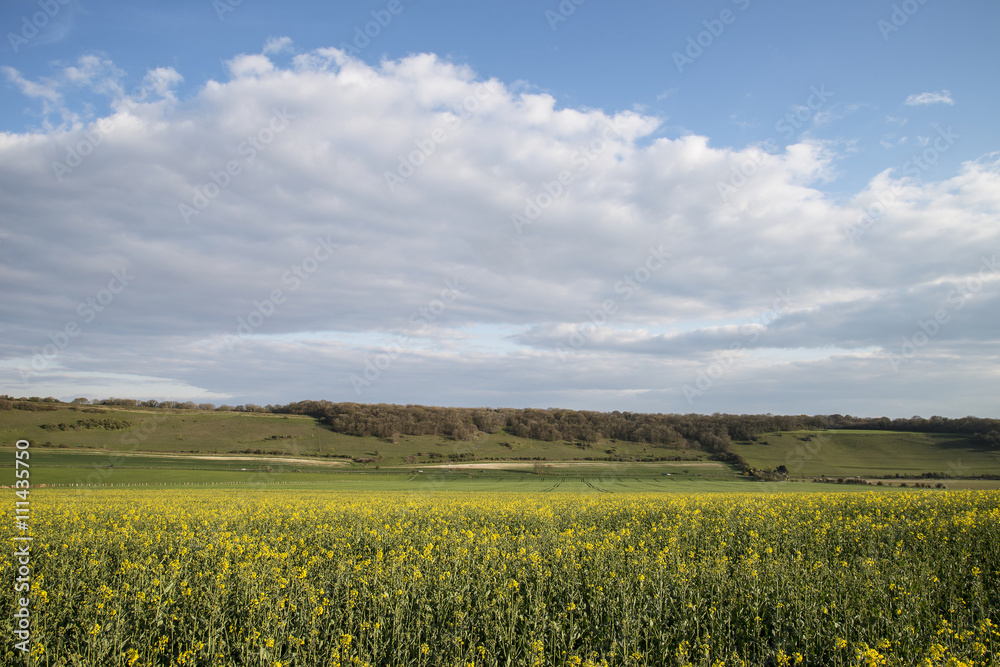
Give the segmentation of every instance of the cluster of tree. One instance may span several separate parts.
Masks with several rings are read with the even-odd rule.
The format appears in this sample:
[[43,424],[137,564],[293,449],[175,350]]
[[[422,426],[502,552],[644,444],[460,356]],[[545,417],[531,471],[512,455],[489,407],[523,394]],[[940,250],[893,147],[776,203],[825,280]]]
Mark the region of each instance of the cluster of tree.
[[745,466],[745,462],[733,447],[735,441],[753,441],[764,433],[801,430],[852,429],[954,433],[965,434],[986,445],[1000,448],[1000,420],[971,417],[952,419],[942,417],[899,419],[854,417],[850,415],[783,416],[779,415],[682,414],[661,414],[554,409],[470,408],[450,408],[409,405],[338,403],[326,401],[301,401],[282,406],[267,406],[273,412],[312,416],[338,433],[389,438],[405,435],[433,435],[462,440],[474,438],[480,433],[504,432],[517,437],[541,440],[586,443],[617,440],[644,443],[657,447],[706,451],[716,459]]
[[79,420],[75,423],[43,424],[39,427],[45,430],[76,431],[87,429],[120,430],[126,430],[132,426],[131,422],[124,420],[110,418],[106,419],[97,419]]
[[718,416],[649,414],[624,412],[600,412],[557,409],[533,409],[447,408],[410,405],[335,403],[324,401],[303,401],[279,407],[275,412],[312,416],[339,433],[387,438],[403,435],[431,435],[463,440],[474,438],[478,433],[497,433],[502,431],[516,437],[548,441],[596,442],[606,440],[618,440],[647,443],[660,446],[714,450],[724,449],[732,442],[727,426]]
[[96,399],[77,398],[72,401],[73,404],[82,405],[99,405],[119,407],[136,407],[160,409],[226,411],[251,412],[270,412],[275,406],[268,406],[264,407],[252,404],[233,406],[224,405],[216,407],[213,403],[195,403],[191,401],[182,402],[165,400],[166,401],[128,399],[120,398]]
[[[75,406],[85,405],[117,407],[187,410],[250,412],[276,412],[283,406],[277,405],[262,406],[254,404],[238,405],[234,406],[224,405],[217,406],[212,403],[196,403],[192,401],[172,401],[144,400],[123,398],[89,399],[80,397],[74,399],[68,403]],[[61,401],[52,397],[41,398],[37,397],[26,397],[15,398],[5,395],[0,395],[0,410],[16,409],[29,410],[54,410]]]
[[29,398],[15,398],[5,395],[0,396],[0,410],[12,410],[14,409],[28,411],[50,411],[58,408],[58,401],[55,399],[43,399],[35,397]]

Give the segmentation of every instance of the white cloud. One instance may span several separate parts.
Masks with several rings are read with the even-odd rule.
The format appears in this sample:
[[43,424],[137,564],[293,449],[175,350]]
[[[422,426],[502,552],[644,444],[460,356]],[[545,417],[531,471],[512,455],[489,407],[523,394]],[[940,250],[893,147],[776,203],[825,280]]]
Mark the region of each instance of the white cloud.
[[[785,412],[847,410],[837,402],[871,398],[869,413],[887,411],[880,400],[909,377],[903,396],[919,397],[931,377],[967,378],[969,388],[937,411],[983,412],[998,383],[982,373],[982,359],[997,356],[997,282],[988,279],[948,326],[897,376],[873,350],[892,350],[977,270],[982,256],[1000,250],[1000,234],[991,222],[1000,203],[1000,160],[989,156],[941,182],[917,183],[884,172],[853,197],[829,197],[819,186],[837,175],[838,145],[803,140],[771,155],[757,148],[716,148],[706,136],[660,137],[662,119],[640,113],[561,108],[552,97],[477,77],[469,68],[425,54],[372,66],[327,48],[296,56],[292,68],[279,67],[263,54],[238,56],[229,62],[230,80],[209,82],[182,104],[143,103],[108,115],[103,138],[60,183],[51,169],[80,138],[55,130],[0,135],[0,228],[11,232],[0,247],[0,280],[22,286],[0,303],[0,359],[29,360],[53,351],[42,372],[22,383],[17,363],[0,364],[8,394],[75,396],[92,373],[112,373],[114,393],[197,399],[216,394],[259,403],[311,399],[711,411],[733,398],[732,387],[758,387],[724,409],[786,404]],[[690,407],[680,388],[733,341],[745,344],[755,362],[733,367],[703,402]],[[894,202],[855,246],[843,231],[887,191]],[[581,324],[603,316],[606,323],[569,357],[557,351]],[[794,289],[798,304],[754,330],[780,290]],[[161,67],[146,77],[164,98],[181,79],[180,72]],[[350,382],[390,346],[376,379],[358,395]],[[134,278],[119,294],[108,291],[113,271],[124,266]],[[650,270],[650,249],[662,246],[671,258]],[[102,74],[78,66],[80,80],[99,81]],[[825,395],[803,391],[824,376]],[[729,197],[720,197],[719,183],[735,183]],[[62,341],[71,322],[83,333]],[[513,214],[532,219],[517,231]]]
[[144,83],[146,87],[153,91],[158,95],[162,97],[172,98],[173,94],[172,89],[183,81],[183,76],[171,67],[160,67],[149,71],[144,78]]
[[78,58],[76,65],[67,66],[61,70],[61,78],[69,84],[91,90],[98,93],[114,96],[120,96],[122,91],[119,81],[124,75],[124,71],[114,65],[111,60],[92,54],[88,54]]
[[57,371],[32,381],[31,391],[43,396],[59,395],[65,397],[103,398],[128,395],[145,396],[159,400],[202,401],[219,403],[231,398],[231,394],[212,392],[202,388],[167,379],[123,373],[83,372],[61,372]]
[[905,104],[909,106],[917,106],[941,103],[949,105],[954,105],[954,101],[949,90],[944,90],[939,92],[927,92],[911,95],[906,99]]
[[58,83],[51,80],[44,80],[37,82],[33,82],[22,77],[16,69],[8,66],[4,66],[0,68],[4,73],[8,80],[15,85],[20,92],[27,97],[32,98],[39,98],[55,104],[61,102],[61,96],[58,90]]
[[818,111],[813,118],[814,124],[818,127],[824,126],[843,118],[844,116],[840,114],[838,109],[835,105],[834,109]]
[[[43,120],[42,127],[51,132],[60,132],[73,129],[94,118],[95,112],[91,104],[77,102],[74,94],[82,91],[106,97],[112,106],[118,106],[130,99],[122,82],[126,73],[106,57],[88,54],[78,58],[74,64],[68,65],[57,64],[51,77],[42,77],[35,81],[27,79],[16,69],[9,67],[0,68],[6,76],[26,97],[43,100],[43,104],[39,114]],[[154,96],[173,100],[173,88],[184,79],[173,67],[160,67],[149,70],[143,79],[144,94],[138,97],[143,101],[149,101]]]
[[266,42],[263,48],[263,54],[277,54],[291,50],[291,46],[293,42],[291,38],[286,36],[279,37],[269,37]]
[[274,71],[274,65],[266,55],[260,54],[242,54],[227,62],[227,67],[229,71],[234,78],[240,78],[265,75]]
[[908,139],[907,135],[900,136],[895,133],[887,133],[882,136],[879,143],[883,148],[890,149],[898,146],[907,143]]

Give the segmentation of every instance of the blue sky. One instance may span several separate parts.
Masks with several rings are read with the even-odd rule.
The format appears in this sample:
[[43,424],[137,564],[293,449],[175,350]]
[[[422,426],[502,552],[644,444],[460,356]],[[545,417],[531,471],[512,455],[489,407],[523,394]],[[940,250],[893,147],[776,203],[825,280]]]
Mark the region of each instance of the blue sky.
[[[898,4],[856,0],[839,3],[765,2],[748,0],[708,3],[605,3],[586,0],[564,18],[557,2],[427,2],[400,0],[402,9],[357,55],[370,64],[424,52],[471,66],[481,77],[520,83],[552,94],[560,106],[621,110],[635,108],[667,119],[660,132],[667,137],[691,132],[706,135],[717,146],[740,146],[769,139],[788,140],[774,125],[797,106],[805,104],[811,86],[824,86],[834,94],[823,110],[838,120],[809,131],[825,139],[858,142],[858,157],[845,159],[844,187],[908,159],[906,144],[886,148],[880,145],[938,124],[953,124],[977,139],[945,155],[928,175],[940,175],[979,155],[981,145],[997,146],[1000,132],[991,109],[997,93],[989,77],[1000,65],[1000,52],[993,39],[1000,24],[1000,5],[986,1],[950,3],[927,1],[900,26],[886,29]],[[83,53],[103,53],[124,71],[124,83],[138,86],[148,68],[172,66],[186,77],[177,92],[181,99],[195,95],[206,80],[225,77],[225,62],[238,53],[254,53],[272,36],[291,36],[297,51],[354,43],[357,34],[388,2],[344,3],[217,3],[195,0],[172,3],[72,2],[65,4],[38,36],[14,52],[8,36],[2,60],[29,78],[49,77],[59,62],[70,63]],[[695,60],[679,71],[674,58],[727,9],[735,17]],[[36,2],[9,3],[0,12],[5,31],[22,33],[24,17],[40,11]],[[3,107],[2,128],[15,131],[31,127],[37,120],[14,100]],[[946,90],[961,103],[911,107],[904,102],[913,93]],[[903,129],[886,117],[909,121]]]
[[[0,111],[0,276],[4,284],[0,380],[13,395],[106,395],[265,403],[310,398],[385,402],[710,412],[996,415],[996,329],[998,222],[997,31],[1000,6],[986,1],[618,3],[437,2],[408,0],[357,3],[89,2],[8,2],[0,11],[0,78],[5,96]],[[74,167],[70,154],[81,142],[86,153]],[[101,310],[79,305],[103,296]]]

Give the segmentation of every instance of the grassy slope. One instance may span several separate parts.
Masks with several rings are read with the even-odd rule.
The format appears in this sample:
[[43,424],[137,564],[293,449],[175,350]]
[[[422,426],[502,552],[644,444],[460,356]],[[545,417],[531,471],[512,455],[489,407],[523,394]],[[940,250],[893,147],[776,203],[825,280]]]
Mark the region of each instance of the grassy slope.
[[756,443],[738,444],[735,449],[754,467],[772,469],[784,464],[794,476],[866,476],[919,475],[926,472],[936,472],[957,475],[1000,474],[1000,451],[986,449],[959,435],[849,430],[803,431],[763,435]]
[[[381,466],[402,464],[405,458],[425,453],[416,459],[420,465],[446,461],[451,454],[472,454],[478,459],[529,459],[537,457],[555,461],[560,460],[608,457],[606,450],[613,446],[626,455],[639,458],[679,456],[688,459],[707,459],[705,452],[663,449],[636,443],[615,442],[584,448],[565,442],[548,442],[515,437],[502,433],[484,434],[472,441],[457,441],[437,436],[403,436],[395,443],[376,437],[361,438],[332,432],[310,417],[256,413],[152,410],[111,408],[99,414],[64,408],[50,412],[27,412],[16,410],[0,412],[0,443],[11,446],[18,438],[26,438],[39,450],[43,443],[75,449],[84,448],[125,452],[195,452],[207,454],[233,454],[247,449],[280,452],[282,456],[338,455],[351,458],[379,458]],[[73,424],[80,420],[107,418],[129,421],[134,425],[126,431],[85,430],[77,431],[43,430],[42,424]],[[430,452],[440,455],[439,460],[425,456]]]
[[[13,442],[23,438],[31,443],[32,484],[114,484],[293,483],[327,482],[361,488],[378,487],[422,488],[434,475],[421,476],[416,470],[446,463],[450,454],[472,453],[476,459],[518,459],[539,457],[551,461],[606,457],[608,447],[635,457],[685,456],[701,465],[690,469],[691,478],[732,479],[733,468],[709,461],[703,452],[659,449],[636,443],[615,442],[583,449],[567,442],[543,442],[501,434],[483,435],[472,441],[455,441],[435,436],[402,437],[395,443],[373,437],[357,437],[333,433],[309,417],[264,414],[107,408],[98,413],[65,407],[51,412],[0,411],[0,454],[0,468],[13,469]],[[606,462],[577,473],[600,476],[686,474],[683,462],[657,463],[647,467],[633,463]],[[439,479],[467,480],[466,484],[505,487],[519,479],[536,479],[539,472],[529,463],[527,471],[457,471]],[[80,420],[109,418],[132,422],[132,427],[121,432],[93,429],[60,431],[40,428],[45,424],[73,424]],[[378,474],[359,480],[358,472],[374,472],[375,464],[359,465],[327,455],[364,458],[379,456]],[[281,453],[273,456],[256,456],[239,453],[246,449]],[[226,460],[194,458],[198,455],[220,455]],[[560,468],[544,472],[564,475],[573,471]],[[275,461],[275,457],[303,457],[296,461]],[[403,461],[422,452],[414,464]],[[7,474],[1,473],[0,484],[6,483]],[[438,453],[440,458],[427,457],[428,452]]]
[[[503,433],[483,435],[473,441],[455,441],[437,436],[403,436],[395,443],[375,437],[357,437],[335,433],[325,428],[310,417],[253,413],[127,409],[109,409],[101,414],[63,408],[52,412],[27,412],[15,410],[0,412],[0,443],[8,444],[25,437],[34,445],[47,442],[72,448],[85,448],[131,452],[196,452],[210,454],[231,454],[245,449],[279,451],[285,456],[336,455],[363,458],[380,456],[382,465],[400,464],[405,457],[432,452],[440,454],[444,461],[451,454],[471,453],[478,459],[535,458],[560,460],[607,457],[606,449],[613,446],[632,457],[683,457],[689,459],[708,459],[704,452],[663,449],[636,443],[610,443],[583,449],[567,442],[547,442],[514,437]],[[78,431],[51,431],[40,428],[42,424],[74,423],[79,420],[113,418],[133,422],[133,427],[125,431],[84,430]],[[417,460],[422,464],[434,462],[425,455]]]
[[[313,419],[307,417],[244,413],[103,408],[100,414],[63,408],[52,412],[25,412],[16,410],[0,412],[0,437],[5,442],[18,438],[27,438],[34,444],[48,441],[55,445],[64,444],[71,448],[92,448],[105,450],[174,452],[195,450],[206,453],[224,453],[247,448],[285,451],[289,453],[313,453],[319,451],[336,451],[339,436],[319,427]],[[50,431],[39,428],[43,424],[73,423],[79,420],[113,418],[132,422],[134,426],[124,431],[85,430],[75,431]],[[286,437],[290,439],[270,440],[271,436]]]

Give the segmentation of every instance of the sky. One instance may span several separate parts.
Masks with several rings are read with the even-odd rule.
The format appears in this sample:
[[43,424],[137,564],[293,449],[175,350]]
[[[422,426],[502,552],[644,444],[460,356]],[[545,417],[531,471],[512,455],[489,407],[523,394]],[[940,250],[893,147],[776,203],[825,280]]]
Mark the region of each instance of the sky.
[[851,414],[861,416],[1000,416],[1000,127],[997,123],[1000,5],[987,0],[848,0],[838,3],[732,0],[691,3],[379,0],[349,3],[225,0],[131,1],[38,0],[3,3],[0,19],[0,392],[16,396],[109,397],[262,405],[310,399],[380,403],[682,413]]

